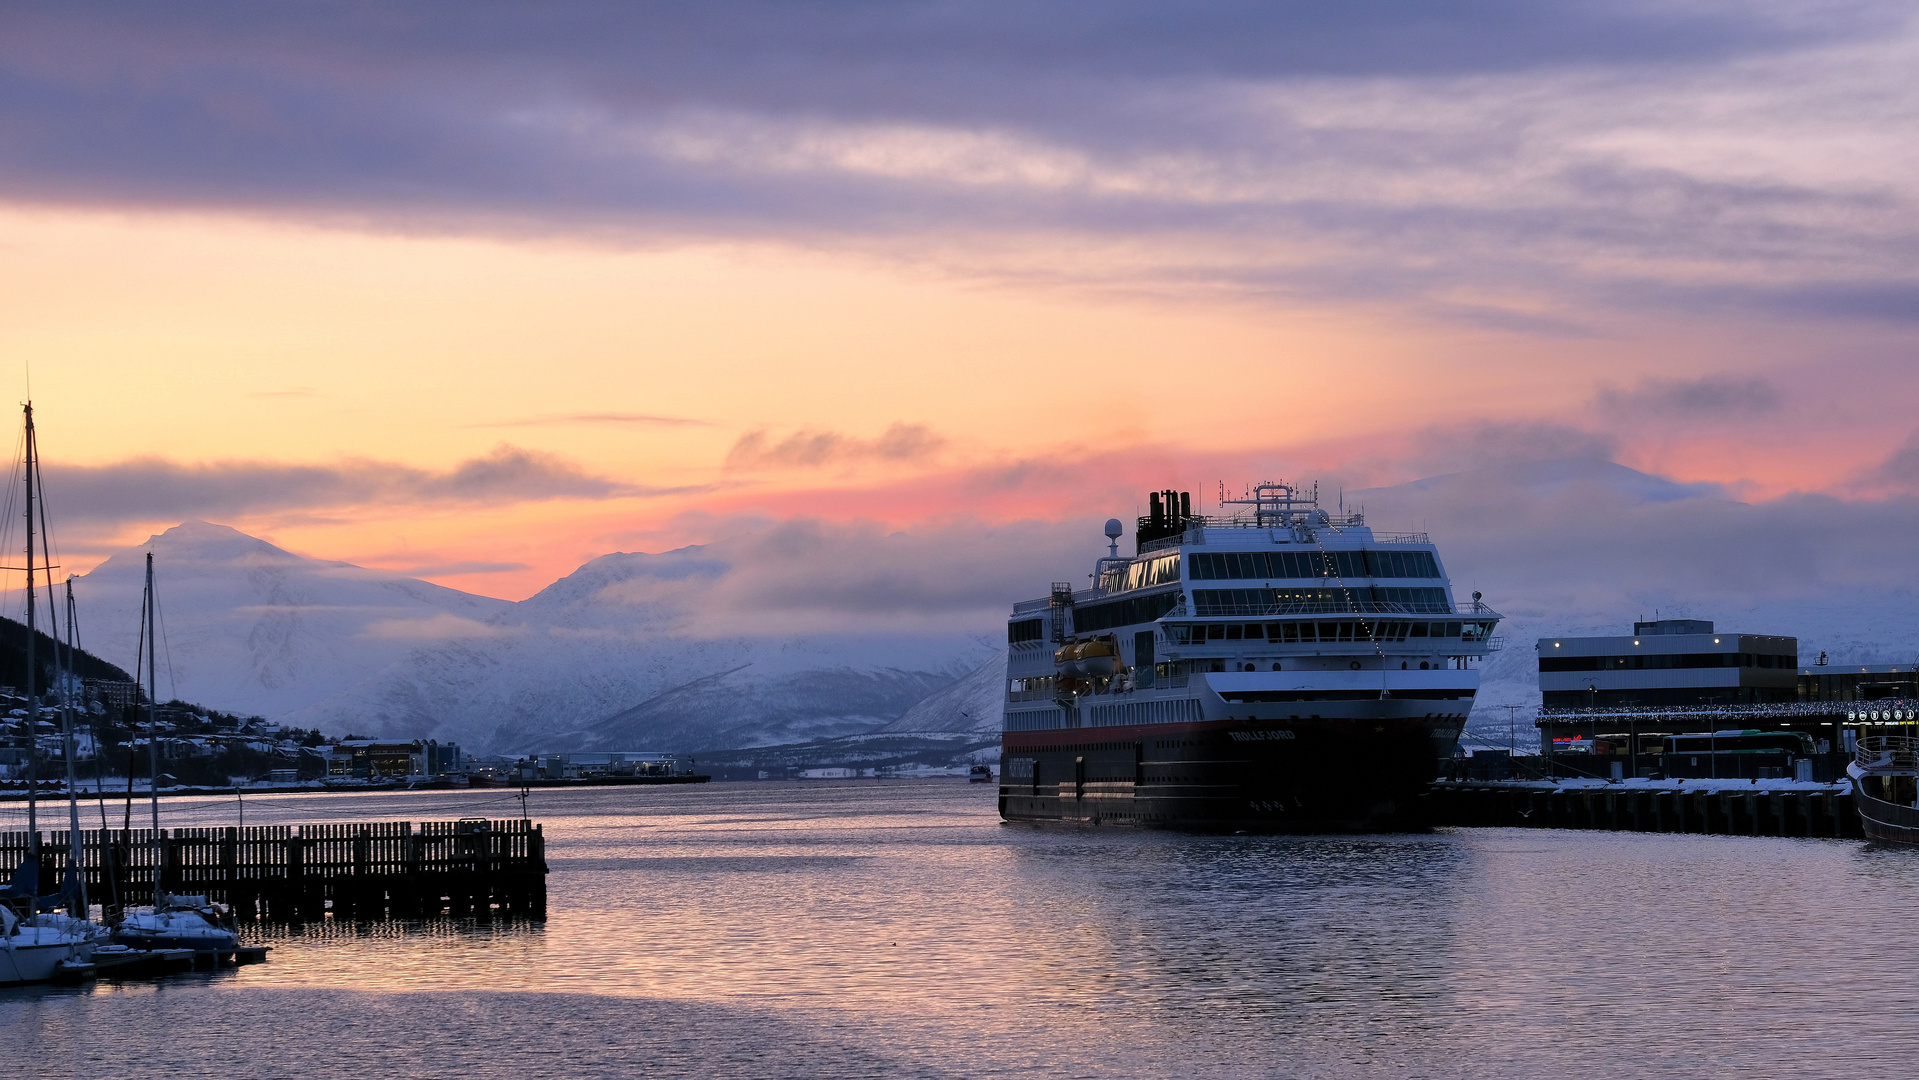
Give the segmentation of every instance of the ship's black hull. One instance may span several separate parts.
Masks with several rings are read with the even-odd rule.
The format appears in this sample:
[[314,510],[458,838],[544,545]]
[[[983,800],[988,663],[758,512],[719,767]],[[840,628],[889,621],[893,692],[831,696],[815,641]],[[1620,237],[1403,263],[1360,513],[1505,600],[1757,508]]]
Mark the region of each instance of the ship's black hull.
[[[1913,794],[1914,782],[1911,777],[1893,777],[1873,775],[1855,775],[1851,777],[1854,789],[1854,805],[1860,817],[1862,831],[1869,840],[1919,846],[1919,809],[1884,797],[1890,795],[1910,800]],[[1901,782],[1904,789],[1895,795],[1889,788]]]
[[1458,716],[1294,720],[1283,724],[1238,720],[1125,728],[1092,728],[1006,733],[1003,741],[999,812],[1008,821],[1106,824],[1202,831],[1321,832],[1406,831],[1426,828],[1425,794],[1458,737]]

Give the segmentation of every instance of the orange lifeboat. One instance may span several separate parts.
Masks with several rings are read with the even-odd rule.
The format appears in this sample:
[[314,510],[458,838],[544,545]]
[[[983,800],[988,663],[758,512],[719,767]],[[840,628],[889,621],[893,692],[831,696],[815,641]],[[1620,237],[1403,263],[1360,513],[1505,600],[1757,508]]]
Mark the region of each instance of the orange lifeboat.
[[1115,642],[1109,638],[1100,638],[1081,643],[1076,648],[1076,662],[1079,670],[1089,675],[1100,676],[1109,676],[1117,673],[1122,667]]

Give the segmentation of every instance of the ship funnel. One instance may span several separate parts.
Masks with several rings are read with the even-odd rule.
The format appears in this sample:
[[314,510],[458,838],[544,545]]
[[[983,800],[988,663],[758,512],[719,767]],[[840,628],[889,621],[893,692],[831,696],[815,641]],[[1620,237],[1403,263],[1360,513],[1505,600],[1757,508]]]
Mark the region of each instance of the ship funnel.
[[[1136,541],[1141,551],[1150,543],[1180,536],[1186,529],[1190,520],[1190,495],[1173,489],[1163,489],[1149,494],[1148,514],[1137,519]],[[1109,537],[1118,538],[1109,532]]]

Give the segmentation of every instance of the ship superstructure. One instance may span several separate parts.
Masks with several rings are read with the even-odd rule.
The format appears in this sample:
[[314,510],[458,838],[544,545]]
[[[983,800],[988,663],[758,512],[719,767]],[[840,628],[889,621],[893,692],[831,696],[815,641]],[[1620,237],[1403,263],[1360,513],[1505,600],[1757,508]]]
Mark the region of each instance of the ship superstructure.
[[1177,827],[1363,831],[1417,824],[1413,806],[1457,741],[1479,685],[1474,662],[1498,647],[1496,614],[1478,599],[1456,605],[1436,549],[1426,535],[1374,533],[1360,513],[1335,516],[1318,507],[1317,490],[1264,482],[1237,499],[1220,498],[1221,515],[1195,516],[1188,492],[1154,492],[1136,528],[1136,554],[1118,554],[1122,523],[1108,521],[1109,555],[1098,560],[1087,588],[1056,582],[1047,596],[1017,604],[1008,623],[1009,682],[1004,714],[1000,810],[1008,820],[1069,820]]

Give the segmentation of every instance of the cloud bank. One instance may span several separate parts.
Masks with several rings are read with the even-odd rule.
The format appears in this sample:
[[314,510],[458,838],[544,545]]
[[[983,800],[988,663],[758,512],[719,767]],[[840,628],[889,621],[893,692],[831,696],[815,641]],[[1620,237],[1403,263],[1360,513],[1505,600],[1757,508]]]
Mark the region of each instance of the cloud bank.
[[323,465],[236,461],[190,464],[149,457],[100,466],[46,465],[46,489],[58,518],[86,523],[240,516],[259,512],[365,506],[466,506],[538,502],[560,499],[607,499],[667,494],[683,489],[648,488],[596,475],[555,456],[502,444],[489,453],[438,472],[390,462],[359,460]]
[[245,210],[410,230],[560,231],[625,239],[769,237],[863,245],[924,261],[957,246],[956,263],[983,272],[1296,300],[1388,301],[1471,323],[1550,337],[1604,332],[1592,308],[1771,313],[1779,317],[1911,322],[1919,287],[1913,266],[1915,169],[1897,133],[1919,116],[1919,89],[1908,76],[1919,50],[1909,9],[1887,2],[1737,4],[1714,1],[1332,5],[919,3],[626,5],[570,0],[550,4],[238,5],[211,1],[158,7],[112,2],[14,6],[0,51],[0,193],[15,200]]
[[729,470],[752,470],[807,468],[865,462],[910,463],[927,461],[945,445],[947,440],[922,424],[894,423],[877,438],[867,440],[830,431],[804,429],[775,440],[765,429],[748,432],[736,441],[727,454],[724,467]]

